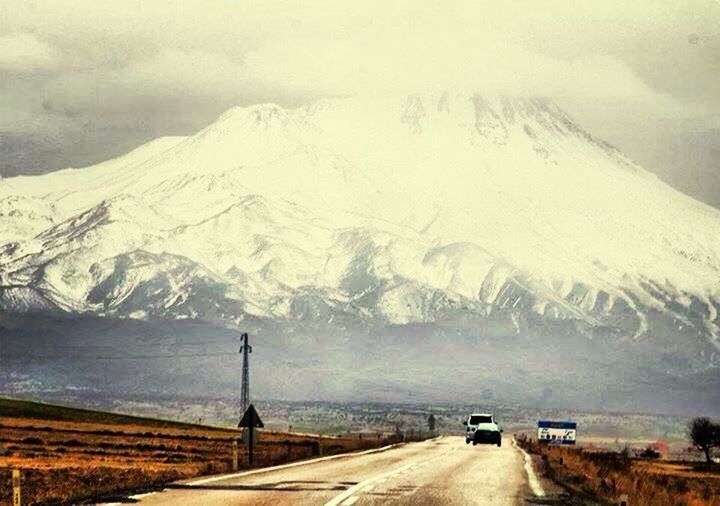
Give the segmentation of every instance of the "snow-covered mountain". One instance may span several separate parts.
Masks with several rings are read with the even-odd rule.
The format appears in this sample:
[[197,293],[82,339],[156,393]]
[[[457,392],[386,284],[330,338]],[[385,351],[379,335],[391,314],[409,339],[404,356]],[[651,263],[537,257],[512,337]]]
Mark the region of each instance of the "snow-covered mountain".
[[394,98],[363,97],[325,100],[292,111],[270,104],[230,109],[211,125],[191,137],[160,138],[118,158],[90,167],[0,180],[0,308],[10,312],[54,311],[132,318],[195,318],[235,322],[251,319],[365,326],[466,321],[489,333],[554,333],[627,337],[657,337],[720,343],[720,212],[667,186],[612,147],[588,134],[550,101],[445,93]]

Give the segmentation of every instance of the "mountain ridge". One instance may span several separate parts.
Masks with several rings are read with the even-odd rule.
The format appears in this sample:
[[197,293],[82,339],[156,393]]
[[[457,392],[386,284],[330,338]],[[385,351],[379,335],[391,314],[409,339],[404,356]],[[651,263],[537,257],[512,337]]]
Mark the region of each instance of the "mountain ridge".
[[71,312],[134,318],[203,318],[237,323],[248,317],[300,321],[314,318],[366,325],[430,323],[449,316],[472,319],[504,318],[511,331],[565,322],[565,333],[592,336],[599,331],[622,337],[696,335],[719,347],[720,327],[720,213],[672,189],[613,148],[584,131],[559,108],[548,101],[445,94],[398,97],[329,99],[288,111],[272,103],[232,109],[194,136],[160,138],[117,158],[92,167],[0,181],[0,200],[9,210],[0,217],[0,307],[6,311],[43,311],[53,305]]

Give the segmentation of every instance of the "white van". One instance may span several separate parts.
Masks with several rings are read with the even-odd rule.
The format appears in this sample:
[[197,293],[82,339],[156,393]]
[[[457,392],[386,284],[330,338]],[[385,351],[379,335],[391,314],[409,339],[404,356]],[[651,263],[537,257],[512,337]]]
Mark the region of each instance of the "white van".
[[466,428],[466,442],[468,445],[471,441],[474,445],[481,444],[495,444],[500,448],[502,440],[501,435],[502,431],[495,421],[493,414],[489,413],[471,413],[468,417],[464,424]]

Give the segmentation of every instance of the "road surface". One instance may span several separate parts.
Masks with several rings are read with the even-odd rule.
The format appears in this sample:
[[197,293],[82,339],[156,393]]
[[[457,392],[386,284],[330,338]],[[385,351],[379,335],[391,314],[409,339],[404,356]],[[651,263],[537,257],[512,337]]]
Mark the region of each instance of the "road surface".
[[209,478],[191,480],[172,485],[164,491],[133,497],[144,505],[324,505],[332,506],[404,504],[411,505],[455,504],[512,505],[523,503],[526,498],[533,497],[522,453],[506,437],[501,448],[488,445],[465,445],[464,437],[443,437],[433,440],[407,444],[380,451],[374,451],[337,458],[329,457],[311,462]]

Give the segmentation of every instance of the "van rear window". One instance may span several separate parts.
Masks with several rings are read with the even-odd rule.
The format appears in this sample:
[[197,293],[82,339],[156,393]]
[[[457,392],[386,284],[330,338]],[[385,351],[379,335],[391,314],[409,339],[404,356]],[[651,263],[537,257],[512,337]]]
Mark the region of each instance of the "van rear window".
[[490,416],[484,416],[474,415],[470,417],[470,425],[476,425],[482,423],[492,423],[492,417]]

